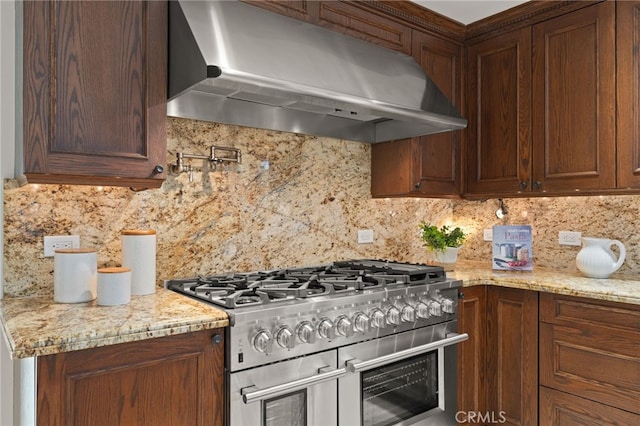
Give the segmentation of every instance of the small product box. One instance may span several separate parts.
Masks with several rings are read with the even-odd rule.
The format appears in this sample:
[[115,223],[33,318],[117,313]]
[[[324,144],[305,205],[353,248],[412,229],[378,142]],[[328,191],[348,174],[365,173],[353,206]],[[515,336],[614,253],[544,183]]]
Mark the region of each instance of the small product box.
[[493,226],[493,260],[492,262],[494,270],[514,270],[531,271],[533,267],[532,236],[532,230],[531,225],[509,225],[505,226]]

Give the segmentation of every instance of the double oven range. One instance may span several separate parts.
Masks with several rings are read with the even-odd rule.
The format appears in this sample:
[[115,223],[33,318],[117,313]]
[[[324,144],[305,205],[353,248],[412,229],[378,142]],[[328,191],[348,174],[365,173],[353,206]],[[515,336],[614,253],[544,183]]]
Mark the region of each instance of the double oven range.
[[440,267],[365,259],[334,262],[328,265],[261,272],[239,273],[165,281],[167,288],[220,307],[229,313],[230,325],[226,330],[225,377],[228,401],[227,424],[231,426],[243,425],[376,426],[401,424],[440,425],[455,424],[457,386],[456,369],[456,344],[467,339],[467,334],[457,334],[457,297],[462,282],[448,279]]

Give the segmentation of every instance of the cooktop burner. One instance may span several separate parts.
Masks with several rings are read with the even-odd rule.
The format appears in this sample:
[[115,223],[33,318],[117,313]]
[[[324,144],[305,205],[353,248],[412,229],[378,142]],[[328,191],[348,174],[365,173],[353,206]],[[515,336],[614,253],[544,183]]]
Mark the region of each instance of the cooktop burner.
[[340,261],[326,265],[278,270],[243,273],[235,273],[166,281],[167,288],[229,309],[268,304],[287,302],[321,296],[336,296],[392,287],[422,284],[444,281],[446,277],[444,270],[440,267],[420,264],[412,264],[363,259]]

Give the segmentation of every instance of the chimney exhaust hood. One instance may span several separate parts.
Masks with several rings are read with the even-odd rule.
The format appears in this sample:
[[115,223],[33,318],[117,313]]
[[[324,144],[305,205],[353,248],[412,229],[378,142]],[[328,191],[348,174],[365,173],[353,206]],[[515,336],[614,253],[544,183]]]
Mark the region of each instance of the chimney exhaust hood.
[[171,116],[373,143],[466,128],[466,122],[451,103],[411,57],[385,49],[364,41],[236,1],[190,1],[170,1],[169,46],[169,80],[167,114]]

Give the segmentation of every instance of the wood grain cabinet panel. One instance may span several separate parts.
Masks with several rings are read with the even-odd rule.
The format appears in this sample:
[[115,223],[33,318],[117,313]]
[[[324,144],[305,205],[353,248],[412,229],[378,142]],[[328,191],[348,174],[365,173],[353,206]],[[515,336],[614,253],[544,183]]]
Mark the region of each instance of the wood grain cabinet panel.
[[615,105],[615,2],[604,2],[534,25],[532,30],[533,56],[533,171],[532,188],[534,192],[561,192],[604,189],[612,189],[616,187],[615,144],[616,136]]
[[621,188],[640,188],[640,57],[638,53],[640,49],[640,1],[620,1],[616,3],[617,9],[616,17],[617,93],[617,186]]
[[586,399],[580,398],[570,394],[543,387],[540,387],[540,426],[605,426],[618,425],[623,426],[640,424],[640,416]]
[[640,308],[634,305],[601,302],[585,299],[543,294],[541,298],[540,311],[541,315],[540,336],[540,384],[548,387],[632,413],[640,416]]
[[144,424],[153,425],[222,425],[224,405],[224,360],[223,339],[216,343],[211,340],[214,335],[223,337],[223,329],[216,329],[173,336],[38,357],[37,362],[37,420],[39,425],[103,425],[107,426]]
[[497,417],[503,416],[506,425],[537,425],[538,419],[538,293],[534,291],[497,287],[489,287],[487,294],[487,353],[486,358],[487,368],[486,372],[487,382],[487,410]]
[[155,166],[166,167],[167,12],[167,2],[117,1],[78,2],[74,1],[31,1],[24,3],[24,170],[29,182],[159,187],[167,174]]
[[[372,145],[371,188],[373,197],[410,196],[419,196],[459,198],[461,190],[461,131],[450,132],[376,144]],[[462,45],[447,41],[425,33],[413,31],[413,56],[426,73],[457,108],[461,110],[462,98]]]
[[[458,302],[458,333],[468,333],[470,339],[458,345],[458,412],[486,413],[485,405],[486,391],[485,387],[486,377],[485,373],[486,361],[486,335],[485,331],[486,319],[486,286],[463,287],[460,291],[460,298]],[[458,420],[464,420],[461,416]]]
[[468,120],[467,137],[468,169],[467,167],[466,192],[476,194],[530,192],[531,158],[531,28],[527,27],[469,46],[467,52],[468,63],[467,88],[468,92],[467,103]]

